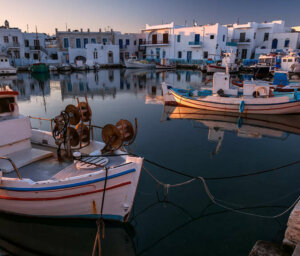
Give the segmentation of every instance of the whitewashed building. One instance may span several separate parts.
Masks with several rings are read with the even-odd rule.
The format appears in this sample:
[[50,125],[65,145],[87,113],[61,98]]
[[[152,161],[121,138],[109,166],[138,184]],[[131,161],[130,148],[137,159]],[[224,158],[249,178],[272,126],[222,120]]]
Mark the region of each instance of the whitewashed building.
[[225,26],[228,28],[228,42],[235,43],[237,44],[237,58],[242,59],[249,59],[255,57],[255,49],[261,46],[264,42],[269,41],[273,33],[282,33],[286,32],[285,22],[281,20],[277,21],[267,22],[261,23],[253,22],[249,22],[245,24],[237,24],[237,23]]
[[0,27],[0,49],[1,53],[6,54],[10,57],[11,62],[15,67],[17,64],[21,59],[24,55],[24,45],[23,34],[21,30],[17,28],[11,28],[8,21],[5,21],[5,25]]
[[97,64],[104,65],[118,65],[120,62],[119,55],[119,47],[118,45],[106,44],[107,45],[101,44],[87,44],[85,48],[71,48],[71,46],[68,50],[68,54],[70,63],[76,63],[77,60],[82,60],[84,64],[88,65],[89,66],[93,66]]
[[175,25],[173,21],[172,23],[153,26],[147,24],[145,29],[141,30],[146,34],[146,39],[143,45],[146,47],[146,53],[147,59],[159,62],[160,60],[165,58],[178,63],[196,63],[202,60],[209,59],[209,58],[217,60],[221,59],[222,51],[226,51],[227,28],[218,23],[211,25],[200,26],[196,25],[191,27],[179,26]]
[[117,45],[119,45],[120,55],[120,61],[122,62],[126,59],[127,59],[131,56],[136,56],[139,58],[143,58],[145,54],[145,46],[143,46],[143,42],[145,41],[145,34],[143,33],[126,33],[122,34],[121,32],[114,32],[114,37],[116,46]]

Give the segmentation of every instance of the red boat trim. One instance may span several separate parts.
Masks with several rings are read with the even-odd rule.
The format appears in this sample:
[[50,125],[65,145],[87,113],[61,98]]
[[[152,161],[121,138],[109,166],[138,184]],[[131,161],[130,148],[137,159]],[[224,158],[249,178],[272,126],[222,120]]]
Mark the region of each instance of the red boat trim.
[[[185,105],[181,103],[183,101],[188,103],[192,105],[203,106],[214,109],[231,110],[238,111],[238,108],[225,108],[213,106],[208,106],[203,104],[195,103],[197,102],[192,102],[192,103],[187,100],[196,101],[198,100],[194,100],[190,99],[186,100],[185,97],[181,96],[179,96],[174,92],[171,90],[172,95],[180,101],[178,104]],[[261,108],[255,109],[247,109],[244,111],[259,111],[274,110],[292,108],[296,106],[294,105],[290,106],[289,106],[277,108],[265,108],[259,109]],[[222,103],[212,102],[208,102],[206,103],[213,104],[222,104],[233,105],[235,104]],[[298,102],[287,102],[283,104],[285,104],[300,103]],[[256,106],[253,104],[245,104],[245,106]],[[258,106],[262,104],[257,104]],[[239,106],[237,105],[236,105],[237,107]],[[280,104],[282,104],[281,102]],[[274,105],[273,103],[272,105]],[[296,104],[298,105],[300,104]]]
[[[58,197],[52,197],[34,198],[24,198],[5,196],[0,196],[0,200],[5,200],[24,201],[45,201],[58,200],[70,198],[75,197],[83,196],[96,193],[102,192],[105,190],[103,189],[98,189],[100,190],[91,191],[77,194],[71,195],[62,196]],[[122,183],[109,187],[107,187],[106,190],[110,190],[114,189],[127,185],[131,184],[131,182],[129,181],[127,182]]]
[[219,69],[227,69],[225,67],[213,65],[209,65],[209,67]]
[[16,95],[16,96],[20,94],[16,91],[0,91],[0,95]]

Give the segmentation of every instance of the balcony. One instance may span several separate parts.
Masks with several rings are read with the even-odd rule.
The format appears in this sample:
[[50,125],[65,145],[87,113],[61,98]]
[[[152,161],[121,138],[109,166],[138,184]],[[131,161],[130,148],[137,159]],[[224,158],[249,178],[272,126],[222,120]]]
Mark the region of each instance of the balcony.
[[141,44],[141,46],[149,46],[158,45],[156,46],[162,45],[160,46],[166,45],[170,45],[170,41],[164,40],[160,40],[162,41],[156,40],[158,41],[143,41]]
[[190,41],[189,44],[190,47],[202,47],[203,43],[200,41]]
[[231,41],[232,43],[245,44],[250,44],[251,43],[251,39],[245,39],[247,38],[243,39],[239,38],[241,39],[232,39]]
[[6,46],[8,48],[19,48],[20,46],[19,42],[14,42],[12,43],[7,43]]

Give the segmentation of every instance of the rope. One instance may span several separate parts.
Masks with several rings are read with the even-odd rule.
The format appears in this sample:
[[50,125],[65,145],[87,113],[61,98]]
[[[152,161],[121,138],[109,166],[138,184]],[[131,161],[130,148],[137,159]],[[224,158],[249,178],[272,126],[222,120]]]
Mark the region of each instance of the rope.
[[102,200],[101,204],[99,220],[98,218],[97,223],[97,231],[95,240],[93,250],[92,256],[95,256],[97,247],[98,247],[98,255],[101,256],[101,251],[102,253],[101,246],[101,239],[100,235],[101,231],[101,226],[103,227],[102,230],[102,239],[106,238],[105,237],[105,224],[103,220],[103,211],[105,196],[106,188],[107,184],[108,168],[106,167],[104,167],[105,172],[104,189],[102,196]]
[[206,193],[210,200],[216,205],[227,210],[241,214],[256,217],[271,219],[275,219],[280,217],[282,216],[291,210],[297,203],[300,199],[300,196],[295,200],[291,206],[290,206],[284,211],[278,214],[272,216],[262,215],[247,212],[239,210],[233,208],[220,203],[223,200],[220,200],[214,197],[210,191],[204,178],[200,176],[187,181],[182,183],[172,184],[174,185],[166,184],[164,183],[159,180],[153,175],[144,167],[143,167],[146,172],[159,184],[163,186],[168,188],[171,187],[175,187],[187,184],[191,182],[196,180],[200,180],[202,183],[204,187]]

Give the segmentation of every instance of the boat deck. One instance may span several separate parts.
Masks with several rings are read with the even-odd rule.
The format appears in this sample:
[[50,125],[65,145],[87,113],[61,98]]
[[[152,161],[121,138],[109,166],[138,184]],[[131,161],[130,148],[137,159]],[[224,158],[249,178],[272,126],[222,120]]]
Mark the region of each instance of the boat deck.
[[[73,160],[69,160],[59,161],[57,155],[56,149],[54,148],[48,147],[32,144],[33,148],[51,151],[54,154],[51,156],[34,162],[22,167],[18,169],[20,174],[22,178],[27,178],[32,180],[36,182],[46,180],[56,180],[63,179],[86,174],[101,170],[103,168],[101,167],[93,169],[84,169],[84,170],[76,168]],[[119,156],[107,157],[109,161],[106,165],[106,167],[114,167],[126,163],[126,157]],[[100,156],[100,144],[92,142],[89,146],[81,150],[82,153],[89,154],[98,150]],[[14,171],[10,173],[4,174],[3,173],[4,177],[17,178],[17,175]]]

